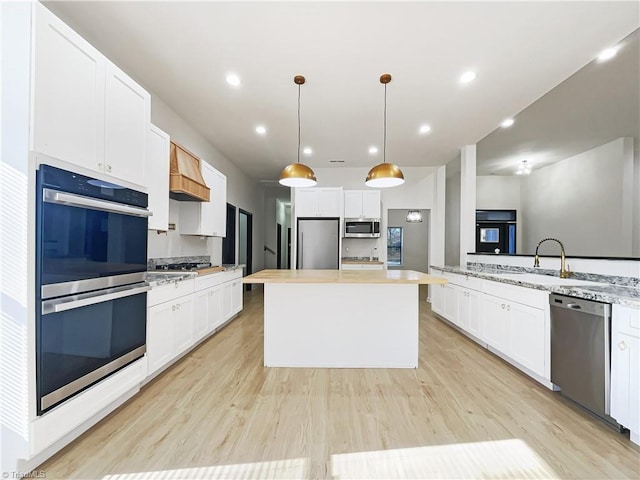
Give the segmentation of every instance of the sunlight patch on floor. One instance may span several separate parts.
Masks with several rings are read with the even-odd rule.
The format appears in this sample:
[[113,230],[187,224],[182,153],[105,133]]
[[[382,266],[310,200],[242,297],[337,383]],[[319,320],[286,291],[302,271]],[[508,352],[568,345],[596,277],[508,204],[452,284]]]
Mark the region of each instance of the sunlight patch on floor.
[[560,477],[524,441],[517,439],[456,444],[366,452],[361,452],[333,455],[331,459],[331,473],[334,479],[474,479],[506,478],[529,479],[554,479]]
[[250,480],[267,479],[300,479],[309,478],[309,467],[307,458],[296,458],[283,460],[201,467],[154,471],[117,474],[103,476],[101,480],[203,480],[226,479],[246,479]]

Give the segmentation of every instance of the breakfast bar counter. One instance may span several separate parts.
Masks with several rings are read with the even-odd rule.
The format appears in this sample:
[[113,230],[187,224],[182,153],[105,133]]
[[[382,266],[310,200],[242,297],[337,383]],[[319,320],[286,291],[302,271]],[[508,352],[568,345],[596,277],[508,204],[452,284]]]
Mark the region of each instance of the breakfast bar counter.
[[367,368],[416,368],[418,363],[418,285],[447,283],[445,279],[410,270],[376,270],[372,271],[334,270],[264,270],[243,278],[243,283],[264,283],[264,365],[268,367]]

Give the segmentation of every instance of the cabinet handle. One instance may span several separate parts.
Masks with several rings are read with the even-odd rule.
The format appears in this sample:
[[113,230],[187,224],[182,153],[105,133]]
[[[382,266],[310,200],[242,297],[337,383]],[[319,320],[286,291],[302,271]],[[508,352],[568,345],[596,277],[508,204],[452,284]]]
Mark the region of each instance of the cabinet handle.
[[176,305],[172,305],[172,311],[176,311]]
[[510,311],[510,305],[507,305],[506,309],[508,310],[506,311]]
[[112,166],[110,165],[107,166],[108,172],[111,172],[112,170]]
[[627,347],[626,343],[624,341],[620,341],[618,344],[618,346],[619,350],[624,351]]
[[505,309],[505,304],[502,304],[501,307],[503,309]]

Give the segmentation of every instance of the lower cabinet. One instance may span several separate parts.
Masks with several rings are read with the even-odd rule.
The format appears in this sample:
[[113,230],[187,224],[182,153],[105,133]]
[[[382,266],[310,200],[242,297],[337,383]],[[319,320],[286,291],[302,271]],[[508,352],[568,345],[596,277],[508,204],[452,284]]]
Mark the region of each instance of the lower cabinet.
[[612,314],[611,363],[611,416],[631,431],[630,438],[635,444],[640,444],[640,309],[614,304]]
[[445,284],[433,284],[429,286],[431,298],[431,305],[432,311],[440,315],[444,315],[444,308]]
[[457,288],[456,297],[457,299],[458,325],[480,340],[484,340],[484,333],[481,324],[480,295],[477,291],[461,288]]

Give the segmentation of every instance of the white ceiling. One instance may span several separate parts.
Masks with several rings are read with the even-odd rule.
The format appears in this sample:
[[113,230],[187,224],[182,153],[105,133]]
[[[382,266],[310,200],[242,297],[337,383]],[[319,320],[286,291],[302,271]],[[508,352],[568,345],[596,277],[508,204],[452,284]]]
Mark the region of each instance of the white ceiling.
[[[402,166],[438,166],[456,157],[461,146],[476,143],[495,129],[504,118],[515,115],[592,60],[600,50],[617,42],[640,26],[640,2],[272,2],[55,2],[46,5],[133,77],[162,98],[198,130],[230,160],[256,180],[276,179],[284,166],[296,159],[297,134],[296,115],[297,89],[292,76],[304,74],[308,81],[302,88],[302,146],[312,146],[314,154],[301,160],[314,168],[331,166],[329,160],[345,160],[344,167],[370,166],[383,160],[368,154],[369,145],[382,145],[383,86],[379,83],[380,73],[392,73],[393,80],[388,87],[387,160]],[[458,85],[458,77],[469,68],[477,71],[477,78],[471,85]],[[236,72],[243,84],[235,90],[224,82],[227,72]],[[254,127],[263,123],[269,131],[263,138],[255,134]],[[428,136],[416,133],[423,122],[433,127]]]

